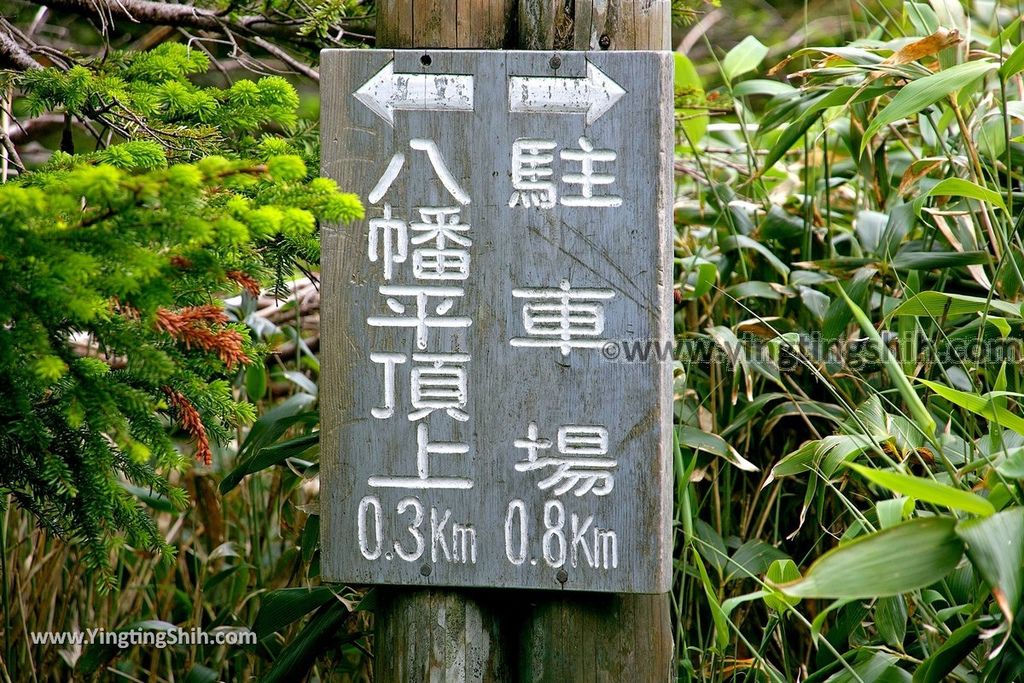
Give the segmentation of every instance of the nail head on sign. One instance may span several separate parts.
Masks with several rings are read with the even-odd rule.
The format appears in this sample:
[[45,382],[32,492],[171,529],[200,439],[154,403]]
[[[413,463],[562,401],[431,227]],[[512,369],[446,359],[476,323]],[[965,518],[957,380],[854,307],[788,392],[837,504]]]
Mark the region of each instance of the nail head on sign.
[[552,69],[558,69],[561,64],[561,59],[557,54],[551,57],[549,64]]
[[426,564],[423,564],[420,569],[420,571],[421,575],[425,576],[429,576],[431,573],[431,569],[430,565]]
[[429,54],[423,54],[420,58],[421,65],[425,67],[429,67],[432,63],[432,59]]

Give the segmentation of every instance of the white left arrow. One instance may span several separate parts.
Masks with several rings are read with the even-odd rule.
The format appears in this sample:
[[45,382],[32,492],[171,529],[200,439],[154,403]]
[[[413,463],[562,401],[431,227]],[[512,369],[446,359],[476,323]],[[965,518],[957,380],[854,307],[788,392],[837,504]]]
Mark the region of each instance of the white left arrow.
[[508,90],[510,111],[525,113],[586,113],[586,124],[591,124],[612,107],[627,92],[588,60],[586,77],[581,78],[563,77],[541,77],[513,76],[509,78]]
[[474,79],[472,75],[395,73],[393,60],[366,82],[354,93],[355,97],[372,111],[393,126],[395,110],[458,111],[473,111]]

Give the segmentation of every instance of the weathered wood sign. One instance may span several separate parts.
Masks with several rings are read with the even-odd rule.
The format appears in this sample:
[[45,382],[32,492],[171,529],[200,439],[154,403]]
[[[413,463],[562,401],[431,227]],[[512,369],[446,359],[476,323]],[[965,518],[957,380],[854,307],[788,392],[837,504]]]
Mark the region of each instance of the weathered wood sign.
[[627,347],[669,340],[671,333],[671,236],[672,56],[655,52],[554,53],[532,52],[332,50],[322,53],[322,172],[362,198],[368,212],[363,224],[325,228],[322,259],[322,575],[327,580],[364,584],[510,587],[625,592],[663,592],[670,586],[670,460],[671,366],[654,352],[642,362],[625,362]]

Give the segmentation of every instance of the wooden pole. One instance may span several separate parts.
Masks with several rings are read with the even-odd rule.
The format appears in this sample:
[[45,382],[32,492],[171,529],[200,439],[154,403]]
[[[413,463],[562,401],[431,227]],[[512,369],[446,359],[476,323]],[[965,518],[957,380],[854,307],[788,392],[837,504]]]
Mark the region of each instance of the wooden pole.
[[615,683],[625,681],[641,683],[675,680],[669,604],[668,595],[569,593],[538,596],[519,632],[518,681],[544,681],[559,682],[578,681]]
[[508,40],[514,38],[511,21],[515,0],[380,0],[377,3],[377,48],[392,48],[503,49]]
[[516,47],[520,49],[541,50],[670,50],[671,9],[669,0],[520,0],[518,4],[518,26]]
[[[439,589],[398,589],[381,587],[375,612],[374,677],[378,683],[404,683],[408,681],[512,681],[501,638],[502,612],[477,591]],[[503,49],[509,34],[513,0],[377,0],[377,48],[428,48]]]
[[488,600],[488,595],[468,590],[385,589],[381,587],[375,612],[374,679],[379,683],[471,681],[512,681],[506,653],[501,640],[502,608]]
[[[668,595],[642,595],[381,588],[375,618],[375,680],[379,683],[405,683],[409,681],[491,681],[614,682],[630,680],[639,683],[673,680],[673,646]],[[670,0],[378,0],[377,45],[383,48],[428,48],[566,50],[670,50]]]
[[[538,595],[518,634],[518,681],[666,681],[675,679],[668,595],[611,595],[574,593]],[[671,11],[669,0],[611,0],[603,1],[568,0],[519,0],[517,46],[522,49],[565,50],[670,50]]]

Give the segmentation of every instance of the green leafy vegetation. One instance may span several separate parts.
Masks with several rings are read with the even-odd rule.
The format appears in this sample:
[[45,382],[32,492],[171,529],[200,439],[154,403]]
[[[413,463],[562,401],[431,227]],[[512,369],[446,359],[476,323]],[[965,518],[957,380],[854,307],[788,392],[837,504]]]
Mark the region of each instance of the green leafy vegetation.
[[43,169],[0,187],[0,273],[12,291],[0,306],[0,380],[5,398],[0,419],[0,483],[18,502],[57,532],[82,540],[87,564],[113,585],[107,560],[117,541],[166,555],[173,552],[122,481],[150,489],[181,508],[184,491],[169,484],[161,472],[184,467],[186,460],[173,443],[160,417],[169,416],[191,435],[198,458],[210,461],[210,442],[228,442],[233,427],[253,420],[252,404],[237,401],[231,391],[230,372],[261,358],[245,327],[232,322],[210,296],[246,283],[270,263],[281,265],[310,250],[317,219],[352,219],[362,210],[356,200],[339,193],[330,180],[305,181],[306,168],[299,157],[275,156],[263,164],[230,161],[220,156],[137,173],[120,169],[166,165],[160,147],[139,142],[107,148],[116,167],[59,154]]
[[[326,638],[355,611],[327,588],[306,589],[287,558],[316,574],[317,515],[283,504],[293,493],[315,502],[303,476],[271,488],[257,482],[245,495],[222,501],[213,478],[287,463],[296,471],[316,446],[316,359],[299,296],[315,294],[306,275],[318,269],[320,222],[344,224],[364,215],[359,199],[312,172],[318,164],[314,111],[304,110],[297,81],[278,75],[234,74],[215,85],[224,56],[173,40],[145,49],[111,50],[87,59],[45,50],[51,66],[32,62],[2,76],[5,144],[0,192],[0,276],[8,286],[0,308],[0,548],[3,557],[0,680],[84,680],[186,671],[189,680],[235,680],[257,673],[282,680],[300,667],[311,668]],[[29,639],[32,632],[87,630],[171,633],[182,627],[228,632],[251,625],[262,641],[246,649],[216,645],[166,649],[166,662],[145,662],[145,651],[97,643],[43,647]],[[299,525],[289,553],[282,554],[279,526]],[[348,8],[338,7],[318,20],[324,28]],[[295,632],[293,647],[282,653],[283,630]],[[274,442],[300,434],[298,448]]]
[[[1024,439],[1021,411],[1023,212],[1021,81],[1014,78],[1023,37],[1018,13],[1010,7],[909,2],[856,10],[850,17],[857,30],[845,44],[805,44],[770,61],[763,41],[748,37],[719,58],[707,99],[728,102],[684,166],[677,203],[678,335],[706,340],[724,353],[677,361],[677,522],[676,634],[684,678],[696,680],[1019,681],[1024,643],[1017,619],[1024,576],[1020,455]],[[685,435],[694,430],[720,435],[737,454],[731,461]],[[753,543],[765,550],[755,562],[743,551]]]

